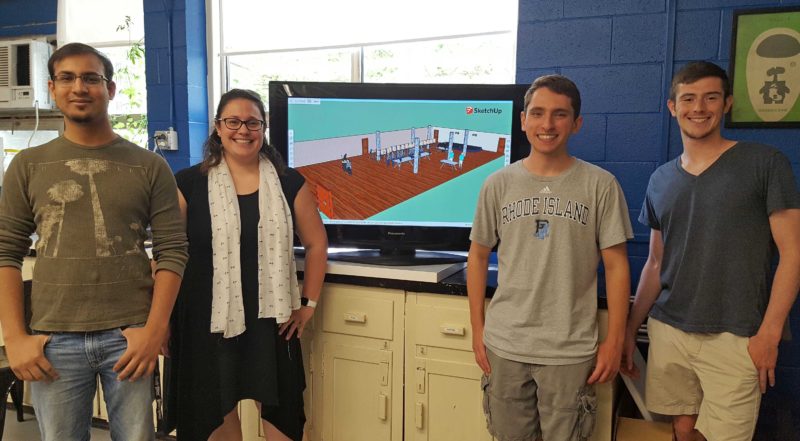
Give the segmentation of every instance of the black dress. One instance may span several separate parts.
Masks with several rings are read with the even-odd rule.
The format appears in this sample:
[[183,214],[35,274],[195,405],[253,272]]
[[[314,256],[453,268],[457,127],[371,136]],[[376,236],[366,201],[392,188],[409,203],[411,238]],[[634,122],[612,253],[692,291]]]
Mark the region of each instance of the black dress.
[[[246,332],[236,337],[225,339],[218,333],[210,333],[212,269],[211,225],[208,201],[208,180],[195,165],[176,174],[179,189],[187,201],[187,231],[190,255],[171,321],[170,358],[166,358],[165,373],[164,421],[166,432],[177,428],[178,439],[182,441],[206,441],[211,433],[223,423],[223,419],[242,399],[253,399],[262,403],[261,417],[270,422],[291,439],[301,441],[305,421],[302,392],[306,388],[299,341],[295,336],[288,342],[279,334],[275,319],[258,319],[257,272],[257,255],[258,193],[238,196],[241,222],[241,255],[242,285]],[[294,200],[305,180],[296,170],[288,169],[285,175],[280,177],[282,189],[294,216]]]

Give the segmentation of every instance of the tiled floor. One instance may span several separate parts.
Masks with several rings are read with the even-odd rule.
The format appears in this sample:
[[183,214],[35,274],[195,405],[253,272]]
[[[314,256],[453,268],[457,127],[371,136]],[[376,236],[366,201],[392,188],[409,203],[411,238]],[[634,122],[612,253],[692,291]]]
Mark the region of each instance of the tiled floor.
[[[37,423],[34,416],[26,413],[24,422],[17,422],[15,413],[10,408],[6,415],[5,428],[3,435],[3,441],[38,441],[41,439]],[[110,441],[111,439],[108,431],[96,428],[92,428],[91,433],[91,441]]]

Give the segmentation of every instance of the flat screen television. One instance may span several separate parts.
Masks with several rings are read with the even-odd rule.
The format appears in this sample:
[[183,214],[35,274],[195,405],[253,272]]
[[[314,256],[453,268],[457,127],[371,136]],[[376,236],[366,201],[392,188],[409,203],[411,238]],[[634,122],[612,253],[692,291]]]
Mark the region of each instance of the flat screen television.
[[428,264],[464,260],[465,256],[441,251],[468,251],[469,233],[481,185],[489,174],[528,154],[530,146],[520,127],[520,116],[527,85],[395,84],[272,81],[269,85],[269,139],[290,165],[301,173],[317,198],[331,247],[357,248],[361,251],[330,254],[329,258],[392,265]]

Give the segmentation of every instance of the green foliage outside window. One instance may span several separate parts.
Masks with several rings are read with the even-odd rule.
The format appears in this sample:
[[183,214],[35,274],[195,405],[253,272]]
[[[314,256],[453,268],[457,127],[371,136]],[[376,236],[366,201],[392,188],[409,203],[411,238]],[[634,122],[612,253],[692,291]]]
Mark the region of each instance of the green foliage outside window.
[[[125,63],[116,70],[115,77],[118,86],[117,93],[127,97],[128,109],[142,109],[145,105],[145,92],[142,88],[141,81],[143,77],[145,53],[144,38],[131,42],[130,33],[133,22],[130,16],[125,16],[124,23],[117,26],[116,31],[128,31],[130,45],[125,52]],[[113,129],[125,132],[130,136],[132,142],[142,145],[146,145],[147,137],[147,127],[148,123],[146,113],[124,113],[111,115]]]

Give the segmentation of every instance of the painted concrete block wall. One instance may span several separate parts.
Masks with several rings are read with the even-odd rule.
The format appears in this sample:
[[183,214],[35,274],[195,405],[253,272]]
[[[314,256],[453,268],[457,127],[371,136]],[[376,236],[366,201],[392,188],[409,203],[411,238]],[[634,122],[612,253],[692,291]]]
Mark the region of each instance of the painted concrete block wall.
[[166,3],[161,0],[143,0],[145,19],[146,75],[148,94],[148,130],[151,138],[156,130],[165,130],[172,127],[178,132],[179,151],[164,152],[170,165],[175,172],[202,160],[202,146],[208,134],[208,120],[205,3],[200,0],[178,0]]
[[[629,250],[635,287],[642,266],[646,260],[649,230],[636,222],[650,175],[657,166],[679,155],[682,149],[679,130],[666,109],[667,82],[675,71],[691,60],[706,59],[728,68],[734,10],[797,5],[800,1],[720,0],[520,0],[517,57],[517,83],[529,83],[538,76],[547,73],[560,73],[573,79],[581,89],[583,101],[584,127],[571,143],[573,153],[614,173],[622,186],[629,206],[636,237]],[[766,395],[758,430],[765,439],[781,439],[787,423],[796,429],[800,424],[800,343],[783,343],[779,360],[779,386]],[[800,176],[800,129],[766,130],[723,130],[728,138],[769,143],[781,149],[792,161],[796,175]],[[796,304],[791,319],[795,336],[800,336],[800,308]]]
[[56,35],[57,7],[57,0],[1,0],[0,5],[0,38],[51,35]]
[[[730,41],[734,9],[772,7],[800,2],[771,2],[754,0],[704,1],[678,0],[616,1],[600,2],[589,0],[520,0],[517,57],[517,83],[528,83],[540,75],[548,73],[561,73],[573,79],[582,90],[584,127],[570,145],[577,156],[615,172],[627,195],[632,221],[637,218],[649,175],[657,166],[681,153],[680,132],[666,110],[666,84],[673,72],[689,61],[699,59],[713,60],[727,69],[730,56]],[[800,130],[725,130],[726,136],[744,140],[757,140],[775,145],[786,153],[798,172]],[[637,242],[647,242],[648,230],[635,224]],[[647,256],[631,256],[635,274]]]

